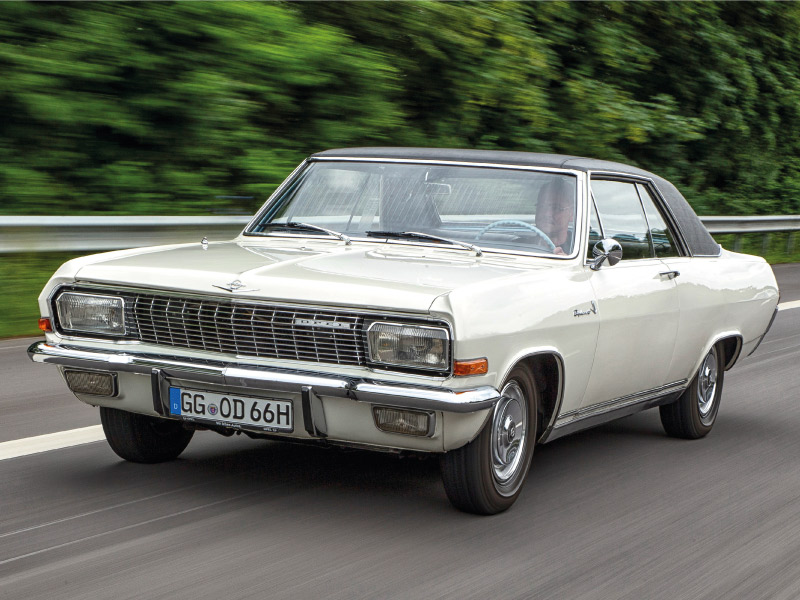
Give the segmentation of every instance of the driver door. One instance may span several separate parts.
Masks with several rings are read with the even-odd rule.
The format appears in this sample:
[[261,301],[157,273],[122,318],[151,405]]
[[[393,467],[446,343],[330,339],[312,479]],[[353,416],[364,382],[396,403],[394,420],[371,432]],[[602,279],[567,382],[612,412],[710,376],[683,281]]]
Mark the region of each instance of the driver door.
[[666,385],[675,347],[679,320],[679,304],[676,283],[667,266],[656,256],[651,229],[636,182],[617,179],[593,179],[591,185],[595,205],[591,229],[601,231],[601,237],[617,239],[623,249],[622,260],[615,266],[604,265],[597,271],[591,270],[588,260],[585,267],[595,294],[599,331],[594,361],[581,409],[581,413],[601,413],[653,397]]

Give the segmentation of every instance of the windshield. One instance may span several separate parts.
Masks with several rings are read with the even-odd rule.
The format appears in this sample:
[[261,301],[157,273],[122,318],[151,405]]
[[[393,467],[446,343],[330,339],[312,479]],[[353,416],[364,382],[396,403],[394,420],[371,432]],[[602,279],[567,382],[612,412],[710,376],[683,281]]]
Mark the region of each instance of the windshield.
[[488,249],[505,249],[558,255],[571,253],[574,245],[577,181],[573,175],[499,168],[367,162],[312,162],[289,187],[274,201],[249,233],[262,234],[268,233],[316,235],[311,228],[283,227],[279,224],[302,223],[325,228],[355,238],[390,236],[391,233],[418,232],[473,244]]

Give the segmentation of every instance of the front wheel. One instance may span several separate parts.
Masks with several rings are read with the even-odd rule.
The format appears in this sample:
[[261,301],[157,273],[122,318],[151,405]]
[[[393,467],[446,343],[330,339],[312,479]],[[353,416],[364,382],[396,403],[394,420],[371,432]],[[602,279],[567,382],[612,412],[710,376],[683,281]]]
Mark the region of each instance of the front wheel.
[[724,356],[722,344],[717,344],[710,349],[704,359],[697,374],[680,398],[674,403],[660,407],[660,418],[666,433],[671,436],[686,439],[696,439],[706,436],[711,430],[719,410],[724,376]]
[[495,407],[491,417],[478,437],[464,447],[448,452],[442,456],[441,463],[442,478],[447,496],[455,507],[466,512],[487,515],[499,513],[509,508],[517,499],[530,466],[536,440],[538,395],[534,379],[525,367],[515,367],[501,389],[501,397]]
[[187,446],[195,431],[185,429],[181,422],[138,414],[105,407],[100,407],[101,421],[106,438],[113,451],[120,457],[131,462],[144,463],[157,463],[176,459]]

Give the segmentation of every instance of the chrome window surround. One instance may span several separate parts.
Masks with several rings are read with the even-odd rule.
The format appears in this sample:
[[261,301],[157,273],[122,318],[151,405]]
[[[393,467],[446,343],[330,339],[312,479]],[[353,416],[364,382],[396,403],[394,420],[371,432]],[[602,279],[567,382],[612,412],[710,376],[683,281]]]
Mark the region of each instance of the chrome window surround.
[[[591,183],[593,179],[640,183],[646,186],[653,196],[653,200],[675,237],[681,257],[693,257],[678,222],[669,206],[665,201],[654,181],[650,178],[638,175],[609,171],[587,171],[587,177],[588,197],[592,200]],[[586,257],[584,264],[590,264],[593,262]],[[588,210],[585,228],[588,232]],[[598,218],[602,226],[602,220],[598,213]],[[649,223],[645,211],[645,220]],[[650,260],[644,258],[636,260]]]
[[[363,359],[359,363],[349,365],[381,372],[393,372],[404,375],[446,378],[452,376],[452,324],[441,318],[428,317],[424,315],[385,311],[378,308],[357,308],[357,314],[353,307],[322,307],[318,305],[288,304],[268,300],[228,296],[220,294],[206,294],[168,290],[99,284],[84,284],[77,283],[58,285],[50,294],[48,302],[55,316],[53,324],[55,333],[65,340],[74,341],[97,341],[110,342],[116,345],[135,345],[153,343],[142,339],[138,329],[128,328],[129,333],[124,337],[84,334],[76,336],[61,328],[55,309],[55,301],[61,293],[66,291],[91,294],[95,291],[120,297],[125,295],[144,294],[164,296],[201,301],[225,301],[230,304],[245,305],[253,305],[290,310],[346,313],[350,315],[356,313],[361,320],[361,329],[357,332],[362,351]],[[396,321],[405,325],[436,327],[447,331],[447,342],[448,366],[446,370],[409,367],[405,365],[391,366],[372,362],[369,358],[366,336],[366,323],[384,322],[388,320]],[[274,360],[285,360],[312,363],[316,361],[306,359],[274,358]],[[259,357],[249,354],[233,354],[235,358],[251,359]],[[215,354],[229,354],[212,350],[199,350]],[[174,347],[198,350],[190,347],[175,345]],[[126,310],[133,310],[130,303],[126,303]],[[319,364],[339,364],[333,362]]]
[[[251,231],[266,213],[274,201],[278,199],[283,192],[311,162],[347,162],[392,163],[430,165],[457,166],[564,174],[573,175],[577,180],[577,199],[573,251],[565,256],[535,252],[502,249],[479,246],[483,252],[511,255],[540,257],[558,260],[570,260],[578,257],[585,231],[579,231],[579,226],[584,220],[585,193],[587,177],[586,171],[554,167],[544,167],[460,161],[360,157],[311,157],[303,161],[273,193],[243,230],[241,235],[249,237],[264,237]],[[440,243],[422,242],[414,240],[392,240],[388,243],[428,247],[447,248]],[[320,236],[297,233],[270,233],[269,237],[300,237],[318,239]],[[353,241],[376,243],[376,238],[368,238],[353,236],[347,236]]]

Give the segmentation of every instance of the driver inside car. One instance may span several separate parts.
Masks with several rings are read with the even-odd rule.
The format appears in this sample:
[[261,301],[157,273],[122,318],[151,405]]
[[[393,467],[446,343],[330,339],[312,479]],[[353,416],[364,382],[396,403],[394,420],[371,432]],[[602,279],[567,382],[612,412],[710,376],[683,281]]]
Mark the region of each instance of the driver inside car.
[[535,217],[535,225],[547,235],[555,246],[553,253],[561,255],[569,254],[572,250],[574,228],[569,227],[574,224],[575,211],[574,200],[574,192],[566,182],[557,179],[543,186],[539,194]]

